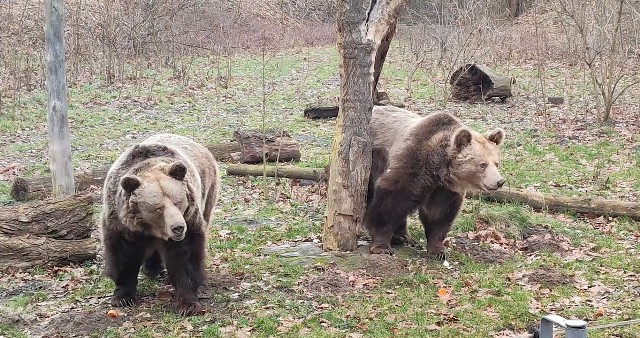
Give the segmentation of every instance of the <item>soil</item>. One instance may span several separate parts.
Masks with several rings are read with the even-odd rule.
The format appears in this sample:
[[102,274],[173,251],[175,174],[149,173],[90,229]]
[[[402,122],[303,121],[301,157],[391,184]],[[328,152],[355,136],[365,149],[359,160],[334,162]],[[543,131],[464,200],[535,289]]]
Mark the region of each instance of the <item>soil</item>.
[[534,226],[523,229],[521,233],[523,241],[519,246],[520,250],[529,252],[548,251],[556,253],[561,253],[567,251],[569,247],[567,240],[563,237],[556,234],[550,229],[540,226]]
[[453,250],[461,253],[468,257],[475,262],[480,263],[487,263],[492,264],[501,263],[513,255],[506,250],[499,247],[485,246],[479,244],[465,237],[457,236],[454,240]]
[[531,273],[524,275],[524,277],[528,282],[530,284],[539,284],[545,287],[553,287],[561,285],[569,285],[574,283],[574,278],[566,275],[562,271],[555,269],[546,267],[542,267],[535,270]]
[[368,254],[363,257],[362,263],[362,267],[366,275],[372,277],[390,277],[408,274],[407,261],[397,257],[398,256],[380,255],[370,255]]
[[352,292],[354,289],[349,280],[346,274],[339,270],[330,269],[323,272],[322,274],[308,277],[309,278],[301,283],[304,290],[312,295],[329,295],[334,296]]
[[34,328],[29,335],[31,337],[49,337],[53,338],[72,337],[86,337],[92,335],[100,336],[106,328],[120,326],[126,320],[126,316],[120,316],[113,318],[107,316],[107,310],[103,308],[92,308],[90,309],[75,309],[52,317]]

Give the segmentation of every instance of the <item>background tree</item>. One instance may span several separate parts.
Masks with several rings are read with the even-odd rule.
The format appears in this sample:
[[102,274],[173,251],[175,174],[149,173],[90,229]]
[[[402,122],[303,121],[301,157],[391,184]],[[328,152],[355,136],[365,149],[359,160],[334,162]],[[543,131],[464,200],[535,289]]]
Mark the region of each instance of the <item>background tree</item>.
[[64,27],[64,6],[62,0],[46,0],[45,27],[45,40],[47,59],[46,86],[48,101],[48,129],[50,137],[50,166],[52,174],[52,183],[54,196],[73,194],[74,190],[74,180],[71,159],[69,124],[67,113],[68,106],[66,89]]
[[385,0],[366,2],[355,0],[338,0],[337,5],[337,20],[338,28],[337,43],[341,59],[340,68],[340,110],[337,120],[331,160],[327,208],[324,227],[323,244],[325,250],[355,250],[357,246],[357,236],[361,229],[366,207],[366,193],[371,161],[371,147],[369,133],[369,124],[373,104],[374,78],[374,62],[377,56],[384,61],[383,53],[378,52],[385,37],[393,37],[389,32],[394,29],[401,8],[409,0]]

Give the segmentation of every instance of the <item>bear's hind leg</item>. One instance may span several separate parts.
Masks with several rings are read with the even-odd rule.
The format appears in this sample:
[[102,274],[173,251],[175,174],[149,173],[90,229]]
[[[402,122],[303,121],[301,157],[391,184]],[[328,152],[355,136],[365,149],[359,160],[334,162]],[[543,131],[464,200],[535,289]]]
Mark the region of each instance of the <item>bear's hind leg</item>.
[[[380,183],[385,184],[385,175],[392,175],[390,174],[384,174],[379,180],[375,190],[373,198],[366,212],[364,223],[370,234],[372,240],[371,245],[369,250],[371,254],[386,254],[393,255],[394,251],[391,247],[391,241],[396,229],[400,227],[406,231],[406,220],[407,216],[416,209],[417,205],[403,186],[396,185],[391,189],[384,188]],[[398,219],[405,223],[398,225]]]
[[419,217],[424,227],[427,243],[427,252],[435,258],[443,261],[447,259],[447,253],[443,242],[447,235],[455,218],[459,211],[463,201],[463,197],[457,193],[443,188],[439,188],[423,203],[419,209]]
[[391,241],[391,245],[404,245],[415,246],[416,243],[409,234],[407,228],[407,222],[406,217],[400,221],[398,221],[395,227],[395,230],[392,236]]
[[111,234],[105,237],[105,262],[108,276],[115,282],[115,289],[111,301],[111,305],[116,307],[131,306],[137,303],[138,299],[137,294],[137,277],[144,257],[145,247],[139,243],[132,242],[126,239],[120,234]]
[[160,253],[155,249],[144,261],[142,269],[143,272],[147,277],[155,279],[160,278],[164,268],[162,260]]
[[206,246],[204,234],[198,230],[189,230],[187,232],[186,238],[179,242],[169,240],[167,244],[166,260],[165,262],[170,283],[174,286],[176,293],[174,308],[176,312],[184,316],[196,314],[201,311],[202,307],[198,300],[197,294],[197,290],[204,280],[204,263]]

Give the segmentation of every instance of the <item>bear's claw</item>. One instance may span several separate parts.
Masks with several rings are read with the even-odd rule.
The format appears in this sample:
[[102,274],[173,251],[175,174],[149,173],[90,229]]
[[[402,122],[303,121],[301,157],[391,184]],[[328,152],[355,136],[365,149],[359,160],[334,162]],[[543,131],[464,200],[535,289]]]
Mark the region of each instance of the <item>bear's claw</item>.
[[195,301],[181,301],[177,300],[174,304],[174,308],[175,312],[183,316],[190,316],[198,313],[202,311],[202,306],[199,302]]
[[414,240],[408,235],[396,236],[394,235],[391,240],[391,244],[394,245],[417,246],[417,242]]
[[448,255],[446,251],[438,251],[436,252],[429,252],[429,256],[430,255],[432,259],[440,261],[444,261],[443,262],[448,260]]
[[113,295],[110,302],[112,306],[117,307],[126,307],[133,306],[137,304],[138,300],[136,296],[125,296]]

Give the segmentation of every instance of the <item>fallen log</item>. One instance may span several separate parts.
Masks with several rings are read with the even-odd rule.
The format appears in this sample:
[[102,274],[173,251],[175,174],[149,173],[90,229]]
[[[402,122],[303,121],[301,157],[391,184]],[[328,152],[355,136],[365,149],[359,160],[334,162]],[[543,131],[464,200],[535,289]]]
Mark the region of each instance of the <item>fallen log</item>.
[[13,269],[25,269],[38,266],[57,266],[66,265],[72,263],[78,263],[95,258],[97,250],[97,240],[93,238],[70,240],[61,240],[38,236],[29,235],[13,236],[7,236],[0,233],[0,270]]
[[629,217],[636,220],[640,220],[640,203],[597,198],[565,196],[520,189],[504,189],[492,192],[483,192],[476,194],[472,194],[472,196],[479,196],[494,201],[504,203],[519,203],[527,205],[537,210],[550,211],[570,211],[580,213],[618,217],[622,216]]
[[[530,206],[537,210],[562,212],[567,211],[600,215],[606,215],[616,217],[624,216],[640,221],[640,203],[597,198],[564,196],[519,189],[506,188],[498,191],[469,194],[466,197],[481,197],[493,201],[503,203],[519,203]],[[328,176],[324,168],[313,168],[279,167],[276,174],[280,177],[295,178],[322,181],[326,181]],[[230,165],[227,170],[227,174],[243,176],[263,176],[263,167],[252,165]],[[272,177],[276,175],[275,167],[267,166],[266,175]]]
[[460,101],[479,102],[488,100],[494,97],[498,98],[504,102],[507,98],[512,96],[511,88],[514,81],[513,78],[501,76],[490,68],[484,65],[475,63],[465,65],[456,70],[452,75],[449,81],[452,87],[451,92],[452,98]]
[[37,266],[49,266],[76,263],[95,258],[97,241],[90,236],[96,228],[94,216],[95,212],[94,203],[98,196],[94,194],[80,194],[0,207],[0,269],[13,268],[22,269]]
[[327,174],[324,168],[304,168],[289,166],[271,166],[255,165],[231,164],[227,166],[226,171],[228,175],[243,176],[261,176],[291,178],[303,179],[317,181],[326,181]]
[[287,162],[300,160],[301,154],[298,143],[295,139],[291,138],[289,134],[285,131],[269,130],[264,133],[257,130],[237,130],[233,134],[241,149],[240,162],[245,163],[261,163],[265,158],[267,162]]
[[[29,178],[17,177],[13,179],[10,195],[16,201],[25,201],[39,199],[49,197],[52,191],[52,181],[51,176],[41,176]],[[74,175],[74,179],[76,186],[76,192],[88,190],[92,186],[101,188],[110,166],[105,166],[93,170],[87,171]],[[209,145],[207,147],[218,161],[227,162],[236,160],[241,150],[240,145],[235,141]]]
[[332,118],[337,117],[339,110],[339,106],[307,106],[304,110],[304,117],[312,119],[328,118]]
[[94,203],[98,196],[90,194],[82,194],[17,204],[0,207],[0,234],[8,236],[19,236],[26,235],[43,236],[49,238],[63,240],[88,238],[95,227],[95,221],[93,217],[95,212]]

